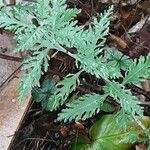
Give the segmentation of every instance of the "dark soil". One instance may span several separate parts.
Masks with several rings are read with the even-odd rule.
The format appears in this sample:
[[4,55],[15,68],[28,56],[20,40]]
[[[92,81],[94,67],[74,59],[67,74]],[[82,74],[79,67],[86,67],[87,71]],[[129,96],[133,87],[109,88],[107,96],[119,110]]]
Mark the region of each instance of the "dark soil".
[[[16,150],[21,150],[25,149],[26,150],[55,150],[59,149],[59,150],[63,149],[65,150],[69,149],[70,145],[70,138],[68,138],[72,133],[71,132],[67,133],[67,136],[68,137],[64,137],[62,133],[61,135],[61,129],[63,125],[60,123],[58,123],[54,120],[56,120],[56,114],[58,114],[54,112],[54,113],[45,112],[45,111],[41,109],[40,105],[36,103],[32,103],[34,104],[31,104],[31,108],[28,110],[23,122],[19,130],[17,131],[16,136],[16,137],[11,148],[9,149]],[[67,125],[66,128],[68,128]],[[76,131],[77,130],[73,131],[76,132]],[[70,134],[69,136],[68,135],[69,134]]]

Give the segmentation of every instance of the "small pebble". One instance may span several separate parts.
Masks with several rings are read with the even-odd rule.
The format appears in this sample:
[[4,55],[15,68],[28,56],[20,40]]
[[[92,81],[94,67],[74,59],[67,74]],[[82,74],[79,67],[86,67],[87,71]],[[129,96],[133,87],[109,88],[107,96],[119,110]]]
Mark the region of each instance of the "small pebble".
[[57,140],[60,136],[60,135],[57,131],[54,136]]

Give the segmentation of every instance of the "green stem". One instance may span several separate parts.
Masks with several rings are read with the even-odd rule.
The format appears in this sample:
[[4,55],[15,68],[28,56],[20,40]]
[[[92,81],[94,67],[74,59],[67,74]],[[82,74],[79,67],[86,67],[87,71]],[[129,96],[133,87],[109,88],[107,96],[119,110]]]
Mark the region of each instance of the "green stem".
[[60,51],[66,54],[75,59],[76,59],[76,55],[69,52],[63,47],[55,41],[56,45],[55,43],[55,48],[59,51]]

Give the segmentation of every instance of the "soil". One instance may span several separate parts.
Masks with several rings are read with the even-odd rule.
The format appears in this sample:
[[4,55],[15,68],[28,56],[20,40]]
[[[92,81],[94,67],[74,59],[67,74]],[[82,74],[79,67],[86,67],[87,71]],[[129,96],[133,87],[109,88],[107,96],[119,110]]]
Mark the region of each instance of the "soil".
[[[112,4],[115,6],[114,14],[111,19],[110,35],[109,35],[107,40],[106,47],[115,47],[124,54],[129,56],[134,59],[142,55],[146,55],[149,51],[150,43],[150,24],[147,18],[142,27],[138,26],[136,31],[131,31],[130,29],[136,26],[142,19],[150,14],[149,10],[150,8],[149,4],[146,0],[136,1],[126,1],[128,0],[120,1],[121,0],[116,1],[106,0],[107,1],[93,0],[82,0],[78,1],[74,0],[68,0],[69,7],[76,7],[81,9],[82,11],[77,18],[79,25],[84,24],[88,25],[92,20],[92,16],[98,16],[98,13],[102,11]],[[33,102],[28,110],[24,119],[18,131],[16,132],[15,137],[16,137],[12,144],[10,148],[12,150],[69,150],[71,146],[71,142],[72,138],[80,132],[88,136],[88,131],[91,126],[96,120],[97,116],[94,117],[86,121],[79,124],[65,124],[56,121],[57,113],[60,111],[51,113],[44,111],[41,107],[39,103]],[[69,56],[60,53],[51,63],[51,66],[48,72],[42,77],[41,82],[48,76],[52,76],[56,80],[60,80],[69,73],[71,73],[75,70],[75,66],[73,60]],[[78,86],[77,91],[81,93],[88,93],[89,91],[96,92],[101,91],[101,86],[104,84],[103,81],[98,80],[94,77],[87,74],[85,74],[81,77],[83,85],[79,87]],[[150,88],[144,89],[144,85],[146,84],[150,87],[150,84],[147,82],[141,85],[141,87],[135,85],[133,86],[129,86],[134,95],[138,96],[139,100],[143,101],[142,105],[144,106],[146,115],[150,115],[150,95]],[[118,106],[114,102],[114,106]],[[130,33],[127,32],[130,30]]]
[[30,150],[37,150],[35,149],[42,150],[53,150],[62,149],[66,150],[69,149],[70,144],[70,140],[62,135],[60,129],[63,125],[60,124],[62,123],[58,123],[54,120],[56,120],[56,112],[51,113],[43,111],[41,108],[38,103],[33,103],[32,105],[31,103],[31,108],[29,109],[21,127],[16,134],[16,138],[13,143],[13,144],[10,149],[15,150],[19,150],[23,149]]

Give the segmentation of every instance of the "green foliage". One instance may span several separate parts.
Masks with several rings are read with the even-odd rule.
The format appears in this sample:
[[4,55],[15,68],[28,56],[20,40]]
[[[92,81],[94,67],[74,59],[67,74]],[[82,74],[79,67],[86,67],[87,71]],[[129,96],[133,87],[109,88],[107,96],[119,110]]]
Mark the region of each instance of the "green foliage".
[[[76,100],[75,100],[71,103],[67,104],[69,108],[70,109],[64,109],[59,115],[61,116],[57,119],[59,120],[60,117],[60,120],[64,119],[64,121],[72,120],[72,119],[76,118],[76,121],[80,120],[82,118],[87,116],[88,119],[90,112],[91,116],[94,114],[93,111],[98,112],[101,110],[105,112],[114,112],[115,110],[113,106],[107,102],[104,102],[106,95],[92,94],[93,95],[88,94],[81,97],[80,97]],[[68,80],[73,77],[73,78],[77,78],[78,75],[69,75],[68,77],[58,84],[56,85],[55,81],[49,78],[45,80],[44,81],[40,88],[38,87],[33,88],[32,93],[32,97],[36,102],[40,102],[43,108],[47,110],[51,110],[52,104],[56,103],[57,107],[60,105],[59,99],[60,97],[65,103],[64,98],[62,99],[62,96],[64,96],[68,97],[70,90],[68,92],[67,88],[65,88],[66,90],[63,95],[59,92],[61,88],[60,89],[55,86],[59,86],[64,84],[62,83],[68,82],[69,84],[67,85],[71,85],[70,82]],[[72,90],[76,89],[75,88],[75,86],[76,80],[72,84]],[[94,99],[94,101],[91,101],[91,99]],[[69,115],[72,113],[72,116]],[[79,116],[80,117],[75,117],[75,116]],[[58,98],[54,98],[57,97],[58,95]],[[86,111],[87,109],[88,111],[88,112]],[[69,114],[68,116],[66,115]]]
[[144,115],[143,114],[143,112],[140,106],[138,105],[139,103],[138,99],[134,96],[132,94],[130,90],[124,89],[126,88],[122,85],[116,82],[113,81],[109,83],[104,87],[105,92],[111,96],[119,103],[120,103],[121,107],[122,107],[121,112],[120,110],[121,116],[119,116],[123,119],[119,120],[122,122],[122,126],[124,126],[123,122],[127,121],[130,118],[124,119],[127,117],[136,116],[138,114],[140,116]]
[[108,66],[114,66],[111,68],[118,68],[119,70],[120,73],[120,69],[121,69],[125,71],[128,71],[129,70],[129,66],[133,63],[133,60],[129,58],[130,57],[124,55],[116,49],[114,48],[110,48],[105,51],[105,56],[107,63],[108,61]]
[[48,106],[50,110],[55,110],[58,106],[63,105],[67,98],[68,98],[69,94],[75,90],[77,85],[79,85],[79,80],[78,78],[80,74],[80,72],[79,72],[75,74],[69,74],[64,80],[60,81],[57,85],[57,89],[49,102]]
[[[105,14],[101,15],[101,18],[99,22],[95,17],[93,24],[89,26],[89,29],[85,32],[83,32],[80,36],[80,40],[76,42],[76,45],[78,46],[74,46],[78,49],[78,52],[76,60],[77,60],[81,63],[80,68],[89,73],[96,76],[98,78],[102,78],[100,77],[106,78],[109,76],[109,72],[107,68],[105,63],[103,63],[103,60],[100,55],[99,57],[98,54],[103,51],[102,47],[103,47],[106,40],[106,35],[108,35],[109,30],[108,30],[110,14],[112,13],[112,7],[110,7],[107,12],[105,12],[103,13]],[[97,41],[100,40],[99,44],[97,44]]]
[[74,119],[76,120],[74,121],[79,121],[80,119],[85,120],[90,117],[97,113],[101,110],[102,110],[104,103],[104,101],[106,97],[106,95],[92,94],[88,94],[84,95],[75,100],[74,100],[71,102],[67,104],[67,108],[61,111],[63,112],[59,114],[58,119],[59,120],[64,120],[65,122],[70,121]]
[[[90,142],[86,140],[86,138],[82,135],[77,135],[77,136],[72,142],[72,150],[106,150],[111,148],[111,150],[127,150],[132,147],[135,142],[141,142],[150,140],[148,138],[144,133],[143,129],[134,121],[130,122],[130,124],[127,128],[126,130],[118,128],[117,120],[116,120],[115,116],[111,115],[105,115],[95,123],[94,124],[91,128],[89,134],[89,136]],[[145,126],[149,129],[150,125],[150,118],[148,117],[143,117],[142,121]],[[144,136],[139,136],[142,135]]]
[[6,0],[2,0],[0,3],[0,8],[3,6],[7,5],[7,4]]
[[43,108],[47,110],[49,110],[48,104],[51,96],[55,93],[56,89],[56,85],[54,84],[56,84],[54,80],[47,78],[49,79],[44,80],[43,85],[42,83],[41,87],[37,87],[37,86],[32,89],[32,96],[33,100],[37,101],[35,102],[40,102]]
[[48,50],[42,50],[44,51],[40,51],[34,52],[34,56],[33,54],[32,58],[27,58],[29,59],[24,60],[23,66],[22,68],[27,70],[28,68],[28,72],[22,77],[22,82],[20,88],[20,92],[19,99],[21,100],[26,96],[27,92],[29,92],[33,89],[31,88],[38,85],[39,87],[40,85],[39,81],[43,72],[42,68],[42,64],[44,64],[44,71],[47,71],[48,67],[48,62],[50,59],[48,54]]
[[100,110],[106,112],[111,113],[115,111],[115,107],[113,105],[106,101],[105,100],[100,108]]
[[[56,109],[67,102],[67,108],[63,110],[58,119],[67,121],[85,119],[90,117],[101,110],[106,110],[106,103],[103,103],[107,95],[112,96],[122,107],[118,115],[118,120],[122,119],[122,124],[126,124],[129,119],[135,119],[138,123],[137,117],[143,115],[143,111],[136,99],[129,90],[125,89],[124,85],[128,83],[136,83],[148,77],[150,62],[149,55],[146,60],[142,57],[138,60],[132,61],[131,59],[112,49],[103,49],[109,30],[110,18],[113,12],[113,6],[111,6],[98,18],[93,17],[93,21],[88,28],[78,25],[75,19],[80,10],[73,8],[68,8],[66,4],[66,0],[39,0],[35,3],[25,3],[17,5],[13,7],[3,7],[0,12],[0,28],[4,28],[14,33],[17,44],[15,52],[20,52],[29,51],[33,54],[23,62],[23,68],[26,72],[22,79],[20,90],[20,100],[24,99],[25,95],[31,91],[33,87],[36,87],[33,91],[33,96],[37,101],[41,101],[44,108],[51,111]],[[43,94],[45,94],[45,90],[43,90],[43,86],[39,88],[35,86],[40,86],[39,80],[40,80],[42,74],[48,70],[50,58],[49,53],[52,49],[57,56],[58,51],[66,54],[75,59],[77,69],[79,72],[75,74],[71,74],[66,77],[56,85],[56,90],[51,93],[51,89],[47,90],[50,92],[46,98]],[[66,101],[71,93],[76,90],[76,87],[80,84],[79,77],[82,72],[85,72],[95,76],[99,79],[102,78],[105,80],[106,84],[103,95],[95,94],[90,94],[79,97],[76,101],[68,102]],[[75,48],[78,52],[75,54],[70,53],[65,47],[70,48]],[[125,78],[121,71],[125,71]],[[121,83],[115,81],[121,81],[120,78],[124,81]],[[50,88],[52,83],[49,83]],[[34,94],[38,92],[38,95]]]
[[149,76],[149,74],[148,74],[150,71],[150,57],[149,55],[145,61],[145,58],[143,57],[141,57],[138,62],[137,64],[137,61],[134,61],[134,62],[130,64],[129,69],[129,71],[125,77],[123,81],[123,84],[132,83],[136,84],[137,83],[138,83],[144,79],[144,78],[148,78]]
[[138,110],[140,107],[141,106],[137,107],[138,106],[137,103],[138,105],[138,100],[136,100],[136,97],[131,94],[130,90],[126,90],[123,86],[116,82],[111,82],[107,84],[104,88],[105,92],[107,93],[114,98],[120,103],[122,108],[124,111],[125,112],[129,112],[127,113],[135,115],[136,113],[141,114],[143,113]]

